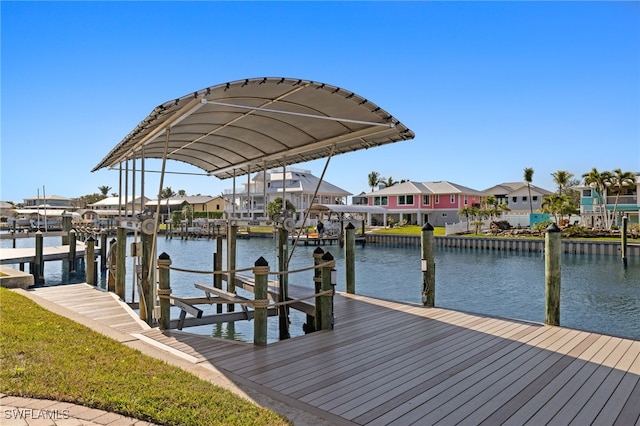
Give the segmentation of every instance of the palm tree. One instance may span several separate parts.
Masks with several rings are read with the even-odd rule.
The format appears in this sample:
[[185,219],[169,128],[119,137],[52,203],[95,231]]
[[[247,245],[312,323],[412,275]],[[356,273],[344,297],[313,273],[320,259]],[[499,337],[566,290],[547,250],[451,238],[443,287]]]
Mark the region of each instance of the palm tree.
[[174,197],[176,194],[172,189],[171,187],[166,187],[161,191],[160,196],[160,198],[163,199],[168,199]]
[[376,186],[381,183],[382,179],[379,173],[374,171],[372,171],[368,176],[368,183],[371,188],[372,193],[374,191]]
[[524,179],[527,183],[528,190],[529,196],[530,212],[532,215],[533,211],[532,205],[531,186],[532,180],[534,172],[533,168],[528,167],[524,169]]
[[478,209],[475,207],[469,206],[465,206],[467,207],[461,208],[458,212],[458,216],[465,216],[466,218],[466,227],[467,227],[466,231],[469,232],[469,219],[470,215],[472,217],[476,215]]
[[398,184],[398,181],[396,181],[391,177],[388,178],[382,182],[385,186],[386,187],[390,187],[396,184]]
[[582,175],[585,185],[593,188],[597,193],[598,200],[600,205],[600,211],[601,211],[605,227],[607,227],[608,219],[608,215],[606,214],[605,201],[605,194],[606,186],[611,176],[610,172],[605,171],[601,173],[594,167],[591,171]]
[[108,192],[112,189],[112,187],[105,185],[101,186],[98,187],[98,188],[102,195],[107,196]]
[[558,170],[557,172],[551,174],[554,179],[554,181],[558,186],[558,195],[562,195],[569,182],[574,175],[567,171],[562,170]]
[[[619,197],[625,186],[630,187],[635,186],[636,182],[636,175],[632,172],[623,172],[619,167],[618,169],[614,169],[609,178],[610,186],[615,188],[616,194],[615,202],[613,212],[613,217],[615,221],[616,216]],[[610,225],[613,226],[613,223]]]

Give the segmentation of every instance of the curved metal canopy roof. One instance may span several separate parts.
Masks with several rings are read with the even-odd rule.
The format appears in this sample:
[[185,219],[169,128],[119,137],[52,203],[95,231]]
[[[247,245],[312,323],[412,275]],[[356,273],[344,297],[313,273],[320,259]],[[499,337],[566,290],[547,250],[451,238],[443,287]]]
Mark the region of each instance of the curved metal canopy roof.
[[206,88],[158,106],[105,157],[92,171],[108,167],[116,167],[125,160],[137,158],[166,158],[191,164],[221,179],[363,149],[414,138],[415,134],[387,112],[370,101],[342,88],[312,81],[286,78],[256,78],[236,81]]

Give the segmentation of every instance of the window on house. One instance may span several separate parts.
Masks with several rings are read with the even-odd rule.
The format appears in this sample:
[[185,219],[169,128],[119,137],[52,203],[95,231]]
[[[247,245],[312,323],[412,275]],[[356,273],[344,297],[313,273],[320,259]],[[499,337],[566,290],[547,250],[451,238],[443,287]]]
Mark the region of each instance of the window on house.
[[447,217],[447,213],[442,213],[442,217]]
[[454,199],[456,198],[455,194],[451,194],[450,197],[450,201],[452,204],[455,203],[456,200]]
[[512,201],[513,203],[517,203],[517,197],[513,196],[515,197],[512,197]]
[[537,202],[538,200],[538,196],[532,196],[532,200],[533,202]]
[[429,205],[430,203],[430,195],[424,195],[423,198],[423,205]]
[[398,198],[398,205],[413,205],[413,195],[399,195]]
[[527,202],[527,196],[523,196],[522,199],[523,202]]
[[464,204],[465,206],[468,205],[468,197],[466,194],[464,197]]
[[592,190],[590,189],[583,189],[582,194],[583,197],[591,197],[592,195]]
[[374,197],[374,205],[388,205],[387,196],[376,196],[378,197]]
[[435,195],[435,203],[438,204],[439,202],[439,195],[437,195],[439,194]]

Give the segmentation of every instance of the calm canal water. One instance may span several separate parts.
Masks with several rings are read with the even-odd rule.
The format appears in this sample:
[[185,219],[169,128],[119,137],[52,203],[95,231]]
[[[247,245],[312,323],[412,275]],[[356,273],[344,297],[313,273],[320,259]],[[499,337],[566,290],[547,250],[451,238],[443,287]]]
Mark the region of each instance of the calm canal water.
[[[446,248],[435,248],[436,276],[436,306],[502,317],[544,322],[544,259],[542,253],[525,253]],[[574,328],[627,337],[640,340],[640,258],[630,258],[626,270],[618,256],[562,255],[561,325]],[[422,276],[420,268],[420,251],[418,247],[395,247],[368,245],[363,248],[356,245],[356,293],[379,298],[420,304]],[[158,241],[158,253],[167,252],[171,257],[173,267],[202,271],[212,269],[216,241],[168,239],[161,237]],[[255,238],[248,240],[238,240],[237,269],[249,267],[261,256],[267,260],[272,271],[277,269],[276,246],[274,239]],[[234,324],[194,327],[189,331],[242,340],[252,341],[253,322],[240,321]],[[186,297],[203,295],[192,284],[197,281],[211,284],[212,276],[171,271],[171,286],[175,295]],[[45,267],[47,286],[85,281],[83,268],[74,276],[69,276],[66,262],[48,262]],[[312,254],[316,247],[299,245],[295,248],[289,269],[294,270],[308,267],[313,264]],[[320,246],[334,256],[338,273],[337,291],[345,291],[343,250],[337,245]],[[313,288],[312,271],[306,271],[290,276],[289,283]],[[292,310],[291,323],[291,336],[301,335],[305,316]],[[278,340],[278,318],[269,318],[269,341]],[[129,256],[127,270],[127,300],[131,299],[133,260]],[[60,237],[45,238],[45,245],[60,245]],[[18,240],[18,246],[32,246],[33,240]],[[11,241],[3,240],[1,247],[11,247]],[[171,318],[177,318],[179,311],[174,311]],[[336,312],[338,326],[340,321],[340,313]],[[213,313],[213,309],[206,309],[205,313]],[[105,286],[105,275],[100,282]],[[226,251],[222,257],[226,264]]]

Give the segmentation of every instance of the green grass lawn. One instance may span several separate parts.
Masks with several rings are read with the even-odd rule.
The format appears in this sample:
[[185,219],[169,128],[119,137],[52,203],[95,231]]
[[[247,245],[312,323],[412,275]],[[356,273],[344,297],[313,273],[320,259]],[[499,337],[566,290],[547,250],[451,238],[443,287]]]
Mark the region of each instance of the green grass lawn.
[[27,298],[7,289],[0,288],[0,392],[10,395],[65,401],[105,410],[159,424],[174,425],[280,425],[291,424],[287,419],[237,396],[231,392],[201,379],[193,375],[117,342],[73,321],[49,312]]

